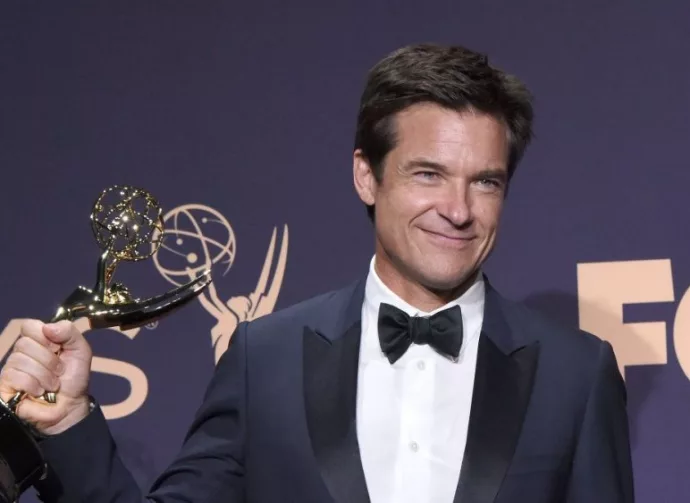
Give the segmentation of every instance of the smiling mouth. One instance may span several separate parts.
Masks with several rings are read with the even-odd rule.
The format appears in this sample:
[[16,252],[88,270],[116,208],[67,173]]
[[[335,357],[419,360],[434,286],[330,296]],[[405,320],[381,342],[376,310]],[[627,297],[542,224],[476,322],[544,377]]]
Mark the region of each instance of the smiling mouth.
[[477,236],[455,236],[428,230],[426,229],[420,229],[431,235],[438,237],[456,241],[469,241],[475,238]]
[[428,230],[424,229],[420,229],[425,233],[433,239],[438,242],[451,246],[461,247],[465,246],[477,237],[475,236],[457,236],[449,235]]

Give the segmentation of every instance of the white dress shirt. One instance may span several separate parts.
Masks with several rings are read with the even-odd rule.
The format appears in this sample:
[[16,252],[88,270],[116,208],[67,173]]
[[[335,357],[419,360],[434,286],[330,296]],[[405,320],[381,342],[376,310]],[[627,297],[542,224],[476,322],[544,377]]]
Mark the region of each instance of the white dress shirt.
[[[362,327],[357,396],[357,430],[362,462],[371,503],[452,503],[457,486],[465,448],[475,373],[479,337],[483,320],[485,287],[482,275],[461,297],[431,313],[424,313],[410,306],[386,287],[376,273],[372,259],[366,284],[362,315]],[[428,346],[412,344],[404,355],[391,365],[381,350],[377,328],[379,304],[388,303],[412,315],[429,315],[457,304],[461,306],[463,322],[463,342],[458,362],[454,363]]]

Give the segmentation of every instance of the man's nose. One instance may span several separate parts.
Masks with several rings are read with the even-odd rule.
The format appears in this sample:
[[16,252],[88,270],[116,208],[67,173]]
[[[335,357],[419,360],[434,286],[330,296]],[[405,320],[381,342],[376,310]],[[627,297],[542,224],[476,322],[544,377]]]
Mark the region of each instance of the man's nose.
[[466,226],[471,220],[471,209],[469,192],[464,184],[458,184],[456,185],[448,186],[442,195],[437,207],[440,214],[456,227]]

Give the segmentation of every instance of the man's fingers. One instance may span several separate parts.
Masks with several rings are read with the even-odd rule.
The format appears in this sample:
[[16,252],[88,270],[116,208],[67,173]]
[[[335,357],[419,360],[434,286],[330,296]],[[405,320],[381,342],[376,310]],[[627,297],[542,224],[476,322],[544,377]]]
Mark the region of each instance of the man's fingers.
[[37,397],[42,396],[45,390],[36,378],[22,371],[12,367],[12,368],[3,368],[3,391],[15,390],[13,392],[23,391],[32,396]]
[[24,322],[21,327],[21,335],[27,337],[48,348],[51,352],[55,353],[60,349],[60,344],[52,341],[45,336],[43,332],[44,323],[38,320],[31,319]]
[[[60,384],[59,378],[55,374],[33,358],[21,352],[13,352],[8,358],[5,365],[8,370],[14,370],[26,374],[34,379],[43,390],[58,391]],[[31,392],[27,389],[13,387],[18,390]],[[42,392],[40,393],[33,396],[40,396]]]
[[15,352],[21,353],[37,361],[48,370],[56,375],[60,375],[64,371],[64,366],[57,355],[50,349],[42,345],[35,340],[28,337],[20,337],[15,344]]

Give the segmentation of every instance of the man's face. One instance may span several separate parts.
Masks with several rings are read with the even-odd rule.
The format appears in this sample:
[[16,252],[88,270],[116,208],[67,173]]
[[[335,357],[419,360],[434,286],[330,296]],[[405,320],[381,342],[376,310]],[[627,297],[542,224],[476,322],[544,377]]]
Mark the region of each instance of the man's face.
[[375,222],[377,241],[377,265],[379,272],[398,283],[412,282],[432,291],[448,291],[457,288],[471,278],[488,256],[494,245],[507,183],[507,165],[509,146],[506,126],[490,116],[471,111],[457,112],[426,103],[415,105],[399,113],[395,118],[396,145],[385,158],[381,183],[377,183],[366,160],[355,151],[354,168],[355,185],[362,200],[367,204],[375,204]]

